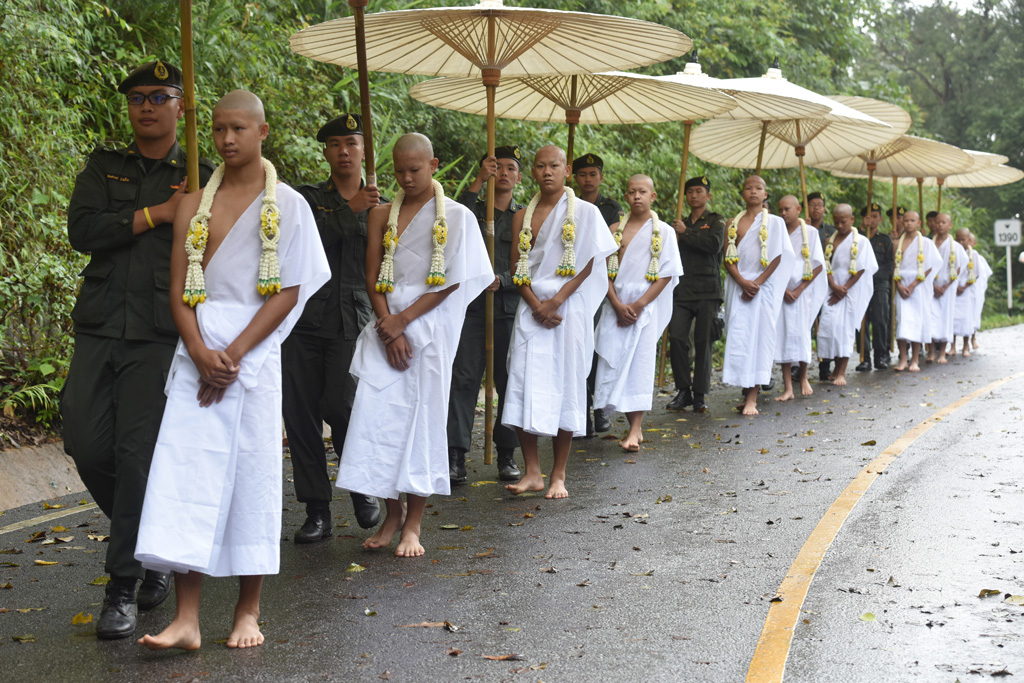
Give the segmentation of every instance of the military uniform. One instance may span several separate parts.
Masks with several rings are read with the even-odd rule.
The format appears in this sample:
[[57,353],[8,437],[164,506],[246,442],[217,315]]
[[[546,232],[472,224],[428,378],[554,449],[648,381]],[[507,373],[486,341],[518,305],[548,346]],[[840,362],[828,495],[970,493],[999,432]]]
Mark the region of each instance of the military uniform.
[[[81,274],[84,279],[73,310],[75,348],[61,400],[64,449],[74,459],[80,476],[103,513],[112,520],[105,569],[111,576],[130,582],[131,599],[134,603],[134,582],[145,573],[134,554],[149,468],[165,402],[164,387],[178,337],[169,304],[172,225],[164,222],[136,236],[132,231],[135,211],[164,203],[175,193],[187,171],[185,152],[176,141],[163,159],[145,159],[134,142],[126,148],[102,146],[93,151],[76,179],[68,210],[68,238],[73,249],[91,256]],[[125,93],[129,85],[153,85],[138,80],[140,69],[166,69],[159,61],[138,69],[121,85]],[[203,160],[200,166],[201,185],[211,176],[214,165]]]
[[[485,293],[481,293],[470,305],[467,311],[457,352],[453,363],[447,424],[448,449],[458,449],[463,453],[470,451],[472,430],[481,381],[485,370]],[[525,207],[513,200],[505,211],[494,209],[494,271],[500,282],[500,289],[494,293],[494,378],[498,396],[498,418],[502,414],[508,377],[507,362],[510,341],[514,325],[516,311],[521,298],[517,286],[512,282],[511,257],[513,246],[512,224],[515,213]],[[518,445],[517,433],[496,419],[493,430],[494,445],[501,455],[508,456]],[[478,193],[466,190],[458,197],[458,202],[473,211],[479,222],[482,233],[485,228],[486,202],[478,198]]]
[[[683,267],[683,273],[674,291],[674,311],[669,325],[670,359],[677,391],[704,394],[709,393],[712,365],[712,347],[714,339],[714,322],[723,298],[722,279],[720,269],[721,257],[725,236],[725,219],[718,213],[706,211],[697,219],[685,218],[686,232],[677,236]],[[689,339],[692,324],[694,335],[694,357],[692,383],[690,365],[690,344]]]
[[609,227],[621,220],[624,214],[619,202],[603,195],[599,193],[594,203],[599,210],[603,218]]
[[[875,235],[869,238],[878,266],[878,270],[873,277],[874,292],[868,306],[866,314],[866,324],[871,334],[871,344],[874,354],[876,368],[883,369],[888,366],[889,352],[890,304],[890,291],[895,264],[893,243],[889,235],[876,230]],[[867,353],[864,358],[870,363],[872,354]]]

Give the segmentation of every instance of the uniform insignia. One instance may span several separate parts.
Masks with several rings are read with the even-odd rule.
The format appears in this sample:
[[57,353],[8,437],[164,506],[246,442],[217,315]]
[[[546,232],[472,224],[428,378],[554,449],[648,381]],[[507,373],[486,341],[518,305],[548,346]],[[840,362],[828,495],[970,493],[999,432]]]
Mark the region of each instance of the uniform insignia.
[[346,127],[350,130],[354,130],[358,128],[358,124],[357,123],[351,114],[347,118],[346,123]]
[[518,147],[514,147],[513,149],[513,153],[516,159],[520,159],[521,157],[520,151]]
[[169,73],[166,67],[162,62],[158,60],[155,65],[153,72],[157,79],[163,80],[168,79]]
[[587,163],[591,164],[595,163],[595,159],[592,155],[588,155],[586,159]]
[[709,187],[710,183],[707,177],[702,175],[700,183],[705,187]]

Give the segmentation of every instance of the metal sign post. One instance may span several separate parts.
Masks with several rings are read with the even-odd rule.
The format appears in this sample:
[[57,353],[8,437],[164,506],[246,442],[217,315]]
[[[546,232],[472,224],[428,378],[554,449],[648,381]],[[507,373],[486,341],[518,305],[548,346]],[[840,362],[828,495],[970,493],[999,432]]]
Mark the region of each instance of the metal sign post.
[[1004,246],[1006,250],[1006,258],[1005,262],[1007,282],[1007,303],[1008,311],[1012,310],[1012,299],[1013,295],[1012,284],[1012,262],[1011,247],[1018,246],[1022,243],[1021,221],[1017,219],[1002,219],[995,221],[995,246]]

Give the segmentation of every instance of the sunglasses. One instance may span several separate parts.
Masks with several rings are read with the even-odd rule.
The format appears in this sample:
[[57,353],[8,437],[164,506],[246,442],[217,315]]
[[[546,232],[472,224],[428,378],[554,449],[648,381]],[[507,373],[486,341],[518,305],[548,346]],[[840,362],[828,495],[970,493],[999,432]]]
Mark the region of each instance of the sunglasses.
[[138,93],[133,93],[126,96],[127,101],[130,106],[140,106],[147,100],[153,105],[159,106],[165,104],[168,100],[175,99],[182,99],[182,96],[175,96],[162,93],[155,93],[146,95]]

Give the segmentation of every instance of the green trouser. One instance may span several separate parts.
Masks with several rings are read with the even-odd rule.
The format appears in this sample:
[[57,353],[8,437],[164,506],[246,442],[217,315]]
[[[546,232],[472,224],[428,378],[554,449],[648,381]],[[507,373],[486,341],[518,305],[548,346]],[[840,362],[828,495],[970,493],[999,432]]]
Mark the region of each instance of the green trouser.
[[300,502],[330,503],[334,490],[328,474],[323,434],[323,422],[329,424],[336,453],[342,453],[356,390],[356,381],[349,371],[357,341],[340,338],[326,338],[294,332],[282,344],[282,364],[283,414],[293,469],[296,497]]
[[100,508],[110,519],[110,535],[106,559],[106,572],[113,576],[143,578],[144,571],[134,555],[149,470],[165,404],[164,388],[175,347],[165,343],[125,340],[78,333],[75,348],[61,402],[65,451],[74,459],[81,479]]
[[[880,288],[876,286],[866,312],[866,319],[867,329],[864,334],[871,333],[871,344],[876,362],[879,358],[888,359],[889,355],[890,303],[890,287]],[[870,361],[870,354],[865,357]]]
[[[453,363],[447,422],[448,447],[469,451],[475,414],[481,383],[485,370],[485,318],[467,315],[464,322],[457,352]],[[508,379],[507,362],[510,341],[514,324],[514,317],[494,319],[494,363],[495,385],[498,395],[498,404],[493,433],[494,446],[499,449],[513,449],[518,446],[518,439],[514,430],[500,424],[504,406],[504,397]]]
[[[673,314],[669,324],[670,359],[675,385],[678,392],[690,389],[695,393],[706,395],[710,390],[713,340],[711,339],[714,319],[718,313],[719,299],[703,299],[688,301],[674,300]],[[694,349],[693,373],[691,384],[690,347],[689,338],[691,327],[693,327]]]

